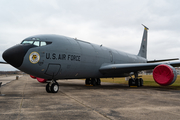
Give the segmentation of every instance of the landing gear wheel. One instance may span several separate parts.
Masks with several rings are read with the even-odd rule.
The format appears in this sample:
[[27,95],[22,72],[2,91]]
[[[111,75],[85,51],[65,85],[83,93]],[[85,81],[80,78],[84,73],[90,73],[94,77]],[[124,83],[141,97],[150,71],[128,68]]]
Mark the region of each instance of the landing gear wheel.
[[138,79],[140,80],[140,86],[143,86],[143,79],[142,78]]
[[101,81],[100,78],[97,78],[97,85],[101,85]]
[[90,78],[87,78],[85,81],[86,86],[87,85],[90,85],[91,83]]
[[140,79],[135,79],[136,85],[138,87],[140,87]]
[[92,78],[91,80],[91,84],[94,86],[98,85],[96,84],[96,82],[97,84],[96,79]]
[[130,88],[133,84],[134,80],[131,78],[130,78],[128,82]]
[[50,88],[50,84],[49,82],[46,86],[46,91],[47,93],[51,93]]
[[52,93],[57,93],[59,89],[59,85],[56,81],[55,83],[52,83],[50,87]]

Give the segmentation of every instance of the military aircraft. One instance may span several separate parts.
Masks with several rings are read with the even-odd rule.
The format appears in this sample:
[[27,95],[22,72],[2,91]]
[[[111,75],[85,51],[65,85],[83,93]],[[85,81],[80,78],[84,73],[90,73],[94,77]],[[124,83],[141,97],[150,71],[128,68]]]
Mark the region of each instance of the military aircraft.
[[[177,75],[176,71],[174,67],[180,66],[180,61],[168,62],[161,62],[164,61],[176,60],[174,59],[147,61],[147,40],[148,28],[144,25],[144,31],[140,48],[139,53],[136,55],[131,54],[112,49],[99,45],[94,44],[84,41],[73,38],[57,35],[51,35],[49,34],[32,36],[25,39],[20,43],[6,50],[3,54],[3,58],[7,63],[24,72],[30,74],[31,77],[36,79],[40,82],[47,82],[46,89],[47,93],[57,93],[59,89],[59,85],[56,81],[60,79],[86,79],[84,83],[96,86],[101,84],[100,78],[125,77],[130,76],[129,82],[129,86],[143,86],[143,79],[138,76],[139,71],[153,69],[153,75],[154,79],[158,84],[163,85],[169,85],[175,82]],[[134,78],[132,77],[134,74]]]

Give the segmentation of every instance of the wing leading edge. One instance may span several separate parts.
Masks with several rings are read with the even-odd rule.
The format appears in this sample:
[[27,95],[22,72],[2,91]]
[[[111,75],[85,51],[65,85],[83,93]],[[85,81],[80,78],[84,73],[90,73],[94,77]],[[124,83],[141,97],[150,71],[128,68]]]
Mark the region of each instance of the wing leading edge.
[[172,59],[165,59],[157,60],[153,60],[149,61],[148,59],[147,63],[152,63],[159,62],[170,61],[175,60],[179,60],[179,58],[174,58]]
[[176,67],[180,66],[180,61],[175,61],[177,62],[168,62],[152,63],[140,63],[124,64],[105,64],[100,67],[99,71],[103,74],[114,74],[127,73],[140,71],[144,70],[148,70],[153,69],[157,66],[161,64],[165,64],[170,65],[174,67]]

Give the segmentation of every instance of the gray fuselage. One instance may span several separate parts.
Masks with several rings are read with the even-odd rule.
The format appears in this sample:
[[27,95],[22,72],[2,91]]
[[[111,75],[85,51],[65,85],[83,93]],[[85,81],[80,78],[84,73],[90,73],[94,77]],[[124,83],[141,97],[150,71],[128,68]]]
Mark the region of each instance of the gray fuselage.
[[[137,63],[146,63],[147,61],[145,58],[135,55],[130,54],[112,49],[102,46],[79,40],[63,36],[57,35],[39,35],[35,36],[29,37],[25,39],[26,41],[30,40],[39,41],[51,42],[52,43],[44,46],[40,46],[34,47],[29,49],[25,55],[22,64],[18,69],[19,69],[27,73],[37,77],[48,79],[63,79],[86,78],[95,78],[116,77],[120,77],[127,76],[130,74],[128,73],[124,73],[124,72],[116,74],[103,74],[99,72],[99,68],[103,65],[112,64]],[[38,62],[34,63],[30,62],[30,55],[32,52],[36,52],[39,54],[40,58]]]

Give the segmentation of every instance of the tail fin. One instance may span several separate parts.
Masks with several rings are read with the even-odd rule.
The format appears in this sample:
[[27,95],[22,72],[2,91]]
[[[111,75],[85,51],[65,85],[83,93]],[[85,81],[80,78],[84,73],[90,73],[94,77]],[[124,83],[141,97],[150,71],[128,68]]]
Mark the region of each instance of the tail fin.
[[144,58],[147,58],[147,38],[149,27],[148,29],[145,25],[141,24],[144,26],[144,31],[142,39],[141,46],[139,51],[138,56],[140,56]]

